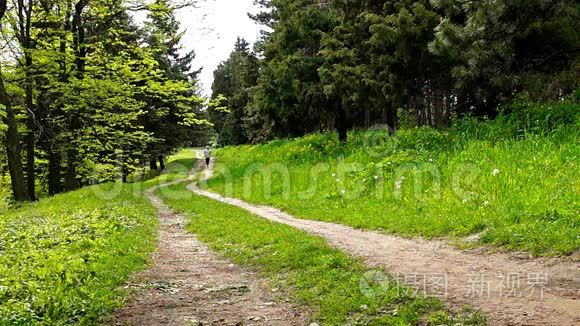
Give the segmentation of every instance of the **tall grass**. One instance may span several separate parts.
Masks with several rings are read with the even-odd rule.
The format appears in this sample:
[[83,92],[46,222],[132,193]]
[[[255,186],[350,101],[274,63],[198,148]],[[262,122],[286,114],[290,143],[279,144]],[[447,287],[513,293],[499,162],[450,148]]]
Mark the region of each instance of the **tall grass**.
[[302,218],[338,222],[361,228],[381,230],[406,236],[443,237],[463,237],[480,233],[479,244],[490,244],[511,249],[528,251],[537,255],[567,255],[580,249],[579,165],[580,147],[578,141],[580,122],[578,104],[534,105],[519,98],[496,121],[461,120],[448,130],[437,130],[425,127],[402,130],[393,138],[384,131],[352,132],[348,144],[339,144],[332,133],[310,135],[299,139],[274,141],[264,145],[230,147],[218,151],[219,161],[215,178],[209,181],[208,188],[257,203],[274,205]]

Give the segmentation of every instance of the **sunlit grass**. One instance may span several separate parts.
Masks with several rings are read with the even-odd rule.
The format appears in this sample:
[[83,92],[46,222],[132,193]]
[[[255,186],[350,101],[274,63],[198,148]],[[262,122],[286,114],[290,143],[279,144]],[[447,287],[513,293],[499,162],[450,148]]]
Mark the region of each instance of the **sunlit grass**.
[[394,138],[381,131],[351,133],[349,142],[341,146],[333,133],[312,135],[299,139],[274,141],[266,145],[233,147],[219,150],[216,176],[207,185],[213,190],[257,203],[273,205],[301,218],[337,222],[360,228],[379,230],[406,236],[443,237],[460,238],[480,233],[479,243],[526,251],[539,255],[554,255],[571,254],[580,248],[579,165],[580,150],[577,111],[572,107],[564,118],[568,120],[553,128],[542,127],[544,122],[553,124],[558,114],[546,115],[546,120],[534,120],[531,124],[521,119],[513,126],[510,115],[486,124],[469,119],[449,130],[441,131],[425,128],[401,130]]
[[143,193],[143,189],[162,184],[168,180],[183,178],[194,163],[194,151],[184,150],[169,159],[166,173],[144,183],[124,184],[118,182],[89,187],[74,192],[63,194],[11,210],[0,212],[0,325],[26,325],[31,324],[48,325],[99,324],[115,309],[123,305],[126,293],[121,287],[132,273],[145,267],[156,244],[157,222],[155,211]]
[[192,194],[183,183],[171,187],[171,191],[161,188],[158,192],[170,207],[191,217],[187,228],[213,249],[236,263],[258,271],[269,280],[272,287],[277,288],[283,299],[288,295],[312,313],[312,318],[323,325],[433,325],[456,324],[468,325],[485,323],[480,314],[465,311],[455,315],[449,312],[439,300],[415,295],[413,290],[386,279],[376,283],[374,277],[363,264],[344,253],[331,247],[324,239],[289,226],[268,221],[239,208]]

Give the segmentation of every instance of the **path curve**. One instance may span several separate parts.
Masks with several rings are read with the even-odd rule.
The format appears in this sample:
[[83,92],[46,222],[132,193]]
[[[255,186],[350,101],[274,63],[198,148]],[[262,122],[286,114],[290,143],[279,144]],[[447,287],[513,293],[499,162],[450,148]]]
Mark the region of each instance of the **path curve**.
[[[157,187],[146,191],[146,195],[157,210],[160,221],[158,247],[153,255],[154,267],[136,276],[131,286],[138,288],[133,302],[116,313],[112,323],[118,325],[302,325],[307,324],[307,317],[292,305],[285,302],[275,302],[263,281],[255,274],[216,256],[192,234],[185,230],[188,218],[183,215],[174,213],[154,192]],[[161,185],[163,186],[183,182],[183,180]]]
[[[514,254],[496,253],[483,253],[461,251],[450,246],[445,242],[419,239],[407,239],[371,231],[358,230],[347,226],[327,222],[299,219],[272,207],[254,205],[235,198],[227,198],[215,193],[199,189],[195,183],[187,187],[195,193],[215,200],[242,208],[268,220],[289,225],[323,237],[336,248],[362,258],[371,266],[384,268],[403,282],[419,291],[432,295],[441,296],[443,300],[456,307],[467,305],[477,308],[485,314],[490,325],[550,325],[565,326],[580,325],[580,263],[562,262],[556,259],[543,259],[515,258]],[[204,172],[203,180],[209,179],[213,171],[212,166]]]

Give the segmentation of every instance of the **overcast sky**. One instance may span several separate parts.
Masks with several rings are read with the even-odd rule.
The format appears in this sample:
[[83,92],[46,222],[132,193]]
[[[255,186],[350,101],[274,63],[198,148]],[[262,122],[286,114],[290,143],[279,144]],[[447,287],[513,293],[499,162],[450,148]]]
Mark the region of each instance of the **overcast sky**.
[[247,13],[256,11],[252,0],[201,0],[197,8],[178,9],[176,15],[181,23],[181,27],[186,31],[182,39],[182,45],[187,50],[196,50],[195,68],[204,67],[200,77],[204,95],[211,95],[211,86],[213,79],[213,72],[221,61],[226,60],[232,50],[237,37],[241,36],[253,44],[259,36],[260,26],[256,24],[248,17]]

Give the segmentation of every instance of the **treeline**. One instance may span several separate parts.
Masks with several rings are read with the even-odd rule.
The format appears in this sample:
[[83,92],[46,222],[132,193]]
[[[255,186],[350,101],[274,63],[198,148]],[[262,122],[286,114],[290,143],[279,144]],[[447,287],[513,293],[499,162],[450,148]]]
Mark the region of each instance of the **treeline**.
[[[166,0],[156,0],[144,6],[121,0],[0,0],[0,15],[2,42],[0,85],[0,135],[4,141],[0,157],[0,174],[10,176],[14,198],[18,201],[35,200],[39,194],[55,194],[76,189],[87,184],[117,179],[121,174],[124,181],[138,169],[147,164],[152,169],[164,169],[163,157],[191,140],[191,127],[203,122],[200,118],[203,100],[198,96],[196,89],[197,72],[190,72],[194,53],[181,54],[179,25],[174,15],[175,5]],[[132,12],[147,11],[147,18],[143,27],[137,27],[132,18]]]
[[213,98],[227,108],[213,112],[212,117],[222,145],[264,141],[276,137],[298,136],[318,130],[337,130],[341,140],[346,140],[348,129],[386,123],[394,132],[401,123],[442,127],[465,115],[494,119],[504,104],[511,102],[515,94],[526,92],[534,101],[546,102],[564,100],[577,88],[580,77],[580,3],[572,0],[422,0],[418,1],[336,0],[255,0],[265,11],[251,17],[269,28],[252,53],[240,39],[230,58],[215,71]]

